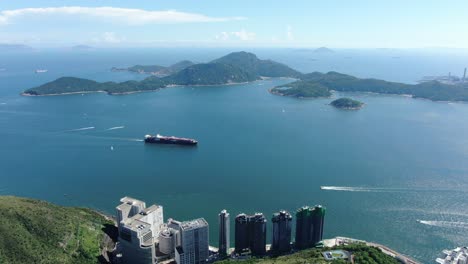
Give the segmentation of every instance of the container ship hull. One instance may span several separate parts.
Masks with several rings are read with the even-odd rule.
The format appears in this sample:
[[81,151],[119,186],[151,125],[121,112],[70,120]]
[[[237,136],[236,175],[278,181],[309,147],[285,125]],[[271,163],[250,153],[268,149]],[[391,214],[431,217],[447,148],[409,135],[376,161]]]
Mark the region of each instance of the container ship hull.
[[196,140],[187,138],[183,138],[162,136],[158,134],[159,135],[154,136],[150,135],[146,135],[144,141],[145,143],[158,144],[165,144],[184,145],[191,145],[189,146],[197,145],[198,142]]

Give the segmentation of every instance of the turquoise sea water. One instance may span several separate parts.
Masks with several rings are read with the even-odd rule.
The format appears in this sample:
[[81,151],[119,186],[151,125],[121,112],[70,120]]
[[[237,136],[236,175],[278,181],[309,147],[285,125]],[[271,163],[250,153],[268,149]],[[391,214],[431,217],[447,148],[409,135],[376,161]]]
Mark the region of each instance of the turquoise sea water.
[[[163,205],[165,216],[181,220],[204,217],[209,221],[212,244],[217,242],[217,212],[226,208],[233,217],[238,213],[264,212],[268,216],[280,209],[294,211],[298,206],[320,204],[327,207],[325,237],[348,236],[381,243],[426,263],[432,263],[441,250],[467,244],[468,218],[468,105],[461,103],[439,103],[398,96],[363,94],[337,94],[333,96],[350,96],[364,102],[366,106],[361,111],[341,111],[326,105],[333,99],[311,99],[303,100],[270,95],[266,89],[291,81],[287,79],[273,79],[240,85],[212,87],[180,87],[122,96],[95,94],[43,97],[22,97],[18,94],[25,89],[62,76],[80,76],[102,81],[113,80],[143,79],[144,75],[109,72],[110,67],[155,63],[166,65],[186,58],[198,61],[207,61],[229,52],[224,50],[121,50],[117,51],[93,51],[77,53],[49,51],[0,55],[0,68],[7,68],[0,75],[0,193],[38,198],[65,205],[86,206],[113,213],[120,197],[127,195]],[[290,50],[256,50],[259,57],[278,60],[305,72],[335,70],[360,76],[407,82],[414,82],[424,75],[461,71],[468,56],[431,54],[388,51],[342,51],[329,55]],[[200,142],[197,148],[145,145],[140,140],[146,133],[157,133],[196,138]],[[33,74],[35,68],[48,68],[49,73]],[[328,186],[328,190],[321,190],[319,186]]]

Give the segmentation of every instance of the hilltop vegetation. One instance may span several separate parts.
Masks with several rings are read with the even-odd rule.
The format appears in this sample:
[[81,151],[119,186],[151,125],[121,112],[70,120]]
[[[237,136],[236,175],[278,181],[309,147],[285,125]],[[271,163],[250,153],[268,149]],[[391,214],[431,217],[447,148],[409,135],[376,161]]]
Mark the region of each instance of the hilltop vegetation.
[[194,65],[194,63],[190,61],[186,60],[184,60],[167,67],[158,65],[136,65],[131,67],[125,68],[118,68],[114,67],[110,70],[115,71],[126,71],[140,73],[153,74],[159,76],[167,76],[178,72],[190,66]]
[[156,90],[171,85],[219,85],[233,83],[240,83],[258,80],[262,77],[295,77],[300,76],[300,73],[283,64],[268,60],[260,60],[254,54],[245,52],[235,52],[208,63],[193,64],[189,61],[183,61],[166,68],[159,66],[143,66],[139,65],[129,68],[133,71],[156,71],[160,73],[163,71],[170,71],[170,75],[160,78],[153,76],[147,78],[140,82],[134,81],[129,81],[120,83],[110,82],[100,83],[90,80],[80,78],[68,77],[63,77],[56,80],[37,87],[26,90],[23,94],[28,95],[45,95],[62,94],[84,92],[96,92],[101,91],[113,94]]
[[[330,250],[330,248],[313,248],[296,252],[290,255],[275,257],[253,258],[239,262],[231,259],[221,261],[215,263],[222,264],[233,264],[237,263],[250,264],[291,264],[302,263],[325,264],[341,264],[350,263],[350,262],[343,260],[326,261],[321,254],[324,251]],[[397,260],[383,253],[380,249],[362,244],[351,244],[353,245],[335,247],[332,249],[342,249],[351,252],[354,258],[354,263],[363,264],[400,264]]]
[[369,92],[385,94],[410,95],[416,98],[424,98],[436,101],[468,101],[468,85],[449,85],[434,81],[413,85],[374,79],[363,79],[336,72],[321,73],[317,72],[303,74],[283,64],[269,60],[261,60],[254,54],[246,52],[235,52],[208,63],[193,64],[189,61],[183,61],[168,67],[157,66],[136,66],[128,68],[137,71],[156,71],[155,76],[148,77],[142,81],[110,82],[101,83],[85,79],[70,77],[63,77],[35,88],[28,89],[22,94],[27,95],[48,95],[85,92],[95,92],[100,91],[112,94],[127,93],[141,91],[152,91],[172,85],[220,85],[224,84],[248,82],[261,79],[261,77],[287,77],[299,79],[297,81],[270,89],[272,93],[288,96],[301,97],[325,97],[330,96],[332,90],[344,92]]
[[[296,86],[301,87],[299,91],[295,90],[293,94],[286,90],[277,91],[282,95],[289,95],[294,96],[294,93],[306,94],[316,89],[316,85],[321,85],[329,90],[345,92],[369,92],[385,94],[410,95],[415,98],[423,98],[435,101],[468,101],[468,87],[460,85],[451,85],[443,84],[437,81],[429,82],[413,85],[374,79],[363,79],[348,75],[335,72],[329,72],[325,74],[317,72],[302,75]],[[276,87],[271,90],[275,91]]]
[[337,108],[344,109],[358,109],[362,107],[363,105],[363,103],[359,101],[348,98],[340,98],[336,100],[335,100],[330,103],[331,105]]
[[57,206],[43,201],[7,196],[0,196],[0,263],[97,263],[103,246],[104,229],[111,228],[114,224],[97,213],[88,209]]
[[313,98],[322,97],[328,97],[332,95],[328,88],[318,83],[313,82],[301,81],[297,81],[295,82],[275,87],[271,89],[272,93],[278,94],[286,96],[303,97]]

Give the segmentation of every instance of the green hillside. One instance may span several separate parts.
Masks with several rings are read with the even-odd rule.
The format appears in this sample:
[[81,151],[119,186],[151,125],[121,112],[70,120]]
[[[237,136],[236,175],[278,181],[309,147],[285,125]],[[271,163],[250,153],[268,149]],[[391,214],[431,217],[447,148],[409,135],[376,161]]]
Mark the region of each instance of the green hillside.
[[[218,264],[234,264],[238,263],[247,264],[304,264],[308,263],[315,264],[342,264],[351,263],[351,262],[339,259],[340,260],[326,261],[322,255],[323,252],[331,249],[328,248],[313,248],[299,251],[290,255],[286,255],[277,257],[253,258],[240,261],[230,259],[216,262]],[[332,249],[342,249],[348,251],[353,255],[354,263],[359,264],[399,264],[400,262],[393,258],[383,253],[380,249],[362,244],[352,244],[352,245],[336,247]]]
[[173,75],[161,79],[168,84],[183,85],[215,85],[233,83],[238,83],[258,80],[259,76],[251,72],[229,64],[217,63],[207,63],[205,64],[197,64],[184,69]]
[[363,105],[363,103],[359,101],[348,98],[340,98],[335,100],[330,103],[331,105],[337,108],[344,109],[358,109],[362,107]]
[[43,201],[9,196],[0,196],[0,263],[97,263],[101,252],[103,238],[105,233],[103,230],[112,230],[113,223],[97,213],[88,209],[58,206]]
[[[295,87],[291,87],[295,91],[290,93],[286,90],[282,91],[281,94],[295,96],[294,94],[308,94],[312,92],[316,89],[316,85],[320,85],[328,89],[343,92],[368,92],[384,94],[409,95],[415,98],[423,98],[435,101],[468,101],[468,86],[443,84],[436,81],[423,83],[414,85],[387,81],[376,79],[364,79],[336,72],[329,72],[325,74],[317,72],[312,73],[305,74],[300,77],[301,80],[296,83],[296,86],[301,88],[298,91]],[[310,97],[315,97],[313,92]],[[305,96],[296,96],[300,98]],[[276,90],[273,87],[272,91]]]
[[232,65],[236,67],[241,68],[246,71],[259,76],[270,77],[298,77],[302,75],[301,73],[283,64],[270,60],[263,60],[259,59],[255,54],[247,52],[241,51],[243,52],[234,52],[213,61],[213,62],[227,64]]

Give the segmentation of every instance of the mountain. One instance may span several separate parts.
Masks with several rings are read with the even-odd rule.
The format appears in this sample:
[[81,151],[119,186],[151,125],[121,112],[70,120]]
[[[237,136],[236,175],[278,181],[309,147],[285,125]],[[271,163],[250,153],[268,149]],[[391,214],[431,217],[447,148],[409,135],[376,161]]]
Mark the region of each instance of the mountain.
[[114,67],[110,70],[115,71],[127,71],[141,73],[150,74],[155,75],[161,77],[167,76],[178,72],[179,71],[195,64],[192,61],[184,60],[167,67],[158,65],[137,65],[127,68],[118,68]]
[[286,65],[273,61],[269,60],[262,60],[258,59],[256,55],[252,53],[241,51],[243,52],[234,52],[213,61],[213,63],[220,63],[232,65],[236,67],[242,68],[243,70],[259,76],[268,77],[297,77],[301,76],[301,73],[291,68]]
[[[344,92],[368,92],[384,94],[409,95],[415,98],[423,98],[435,101],[468,101],[468,85],[451,85],[445,84],[435,81],[422,83],[414,85],[387,81],[376,79],[363,79],[348,75],[335,72],[322,73],[316,72],[301,75],[301,80],[296,82],[295,87],[290,87],[290,89],[300,87],[300,94],[310,94],[315,92],[317,85],[321,85],[329,90],[334,90]],[[279,89],[288,85],[284,85],[270,89],[274,93],[299,97],[305,96],[297,96],[298,91],[289,92],[286,88]]]
[[12,44],[0,43],[0,51],[28,51],[33,50],[33,48],[29,46],[21,44]]
[[85,51],[94,50],[94,48],[90,46],[86,45],[74,45],[76,46],[72,46],[71,49],[71,50],[78,51]]
[[178,72],[173,75],[163,78],[163,81],[169,84],[180,85],[215,85],[246,82],[253,81],[260,79],[258,75],[230,64],[216,63],[207,63],[203,64],[199,64],[193,65]]
[[128,68],[113,68],[112,71],[122,71],[149,72],[154,75],[141,81],[130,81],[118,83],[112,82],[101,83],[86,79],[71,77],[63,77],[48,83],[24,91],[22,95],[50,95],[89,92],[106,92],[110,94],[118,94],[135,92],[140,91],[151,91],[166,87],[169,85],[217,85],[248,82],[258,80],[263,76],[268,77],[299,77],[303,75],[283,64],[268,60],[260,60],[254,54],[245,52],[235,52],[208,63],[202,63],[196,64],[187,60],[182,61],[168,67],[156,65],[138,65]]
[[[103,248],[109,246],[111,249],[116,238],[116,228],[113,223],[101,215],[89,209],[57,206],[47,202],[31,199],[8,196],[0,196],[0,263],[18,264],[23,263],[98,263]],[[107,246],[103,239],[108,234],[112,239]]]
[[314,53],[334,53],[334,51],[326,47],[321,47],[316,49],[315,48]]

